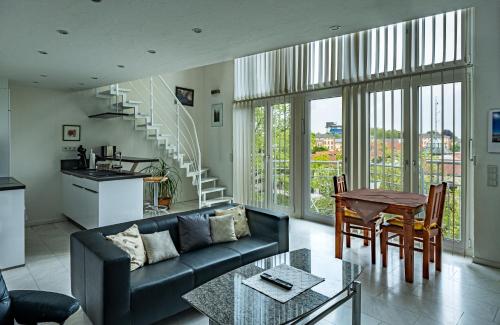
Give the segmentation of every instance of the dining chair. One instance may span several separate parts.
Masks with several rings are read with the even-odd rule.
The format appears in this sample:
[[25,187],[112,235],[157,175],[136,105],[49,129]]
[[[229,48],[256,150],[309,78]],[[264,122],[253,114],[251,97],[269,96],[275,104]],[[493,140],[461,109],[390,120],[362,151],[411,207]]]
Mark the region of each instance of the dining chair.
[[[346,238],[346,247],[350,249],[351,241],[351,237],[362,238],[364,246],[369,246],[371,242],[371,261],[374,265],[376,261],[376,238],[379,232],[379,227],[382,221],[381,214],[378,215],[367,222],[356,212],[348,208],[344,207],[344,217],[342,221],[343,228],[342,233]],[[346,175],[342,174],[341,176],[333,176],[335,194],[343,193],[348,191]],[[351,230],[362,230],[363,235],[351,232]]]
[[[414,240],[423,243],[423,248],[414,248],[415,251],[419,251],[423,253],[423,278],[429,279],[429,263],[435,261],[435,265],[436,271],[441,271],[442,241],[442,222],[447,185],[448,184],[444,182],[438,185],[431,185],[430,188],[425,211],[425,216],[424,220],[415,220],[414,225]],[[402,238],[403,234],[403,218],[399,216],[389,219],[381,225],[381,246],[383,267],[387,266],[387,256],[388,246],[395,246],[401,249],[407,243],[395,243],[390,240],[396,237]]]

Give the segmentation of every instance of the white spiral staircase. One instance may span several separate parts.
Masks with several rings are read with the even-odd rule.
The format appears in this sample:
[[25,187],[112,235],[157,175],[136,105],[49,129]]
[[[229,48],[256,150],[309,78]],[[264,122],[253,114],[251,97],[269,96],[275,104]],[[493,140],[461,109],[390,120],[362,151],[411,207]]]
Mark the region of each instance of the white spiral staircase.
[[226,187],[218,185],[218,178],[208,174],[210,169],[202,167],[201,160],[201,153],[196,125],[190,113],[177,99],[173,92],[162,76],[156,76],[148,79],[137,80],[96,89],[96,97],[109,100],[110,110],[107,117],[120,117],[124,119],[133,121],[135,130],[145,136],[147,140],[155,142],[161,155],[165,158],[169,157],[176,161],[181,169],[185,170],[186,176],[192,179],[192,183],[196,188],[199,203],[199,207],[208,207],[219,203],[232,202],[233,198],[225,196]]

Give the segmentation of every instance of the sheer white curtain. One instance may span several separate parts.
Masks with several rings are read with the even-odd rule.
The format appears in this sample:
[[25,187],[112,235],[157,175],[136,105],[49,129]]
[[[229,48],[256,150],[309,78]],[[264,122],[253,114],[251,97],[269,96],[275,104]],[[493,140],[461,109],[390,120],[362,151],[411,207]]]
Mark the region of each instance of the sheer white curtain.
[[245,204],[249,202],[251,181],[251,160],[249,156],[252,151],[252,121],[253,117],[252,112],[251,102],[243,102],[234,104],[233,115],[233,194],[235,202]]
[[471,38],[473,21],[473,7],[372,29],[293,46],[236,59],[235,64],[235,100],[238,101],[294,93],[408,74],[423,71],[438,70],[448,67],[464,66],[471,63],[472,53]]

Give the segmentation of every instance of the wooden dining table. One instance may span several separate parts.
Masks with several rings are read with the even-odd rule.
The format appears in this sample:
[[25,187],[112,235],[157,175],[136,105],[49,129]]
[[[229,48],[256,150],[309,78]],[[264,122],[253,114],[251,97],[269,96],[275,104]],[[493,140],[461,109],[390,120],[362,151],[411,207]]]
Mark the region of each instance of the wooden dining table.
[[413,237],[415,216],[424,210],[428,198],[424,195],[408,192],[404,192],[362,188],[356,190],[340,193],[334,195],[336,204],[335,237],[335,257],[342,260],[343,244],[343,237],[342,230],[345,207],[352,209],[359,213],[362,217],[370,212],[370,206],[373,206],[372,211],[398,215],[403,217],[404,247],[405,281],[412,283],[414,276],[414,235]]

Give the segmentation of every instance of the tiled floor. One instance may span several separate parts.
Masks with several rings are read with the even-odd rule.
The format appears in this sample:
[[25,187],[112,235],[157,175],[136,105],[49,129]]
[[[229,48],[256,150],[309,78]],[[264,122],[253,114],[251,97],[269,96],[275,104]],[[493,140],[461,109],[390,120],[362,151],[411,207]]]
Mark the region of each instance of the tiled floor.
[[[500,324],[500,270],[489,268],[474,264],[467,258],[445,254],[443,260],[443,269],[441,273],[434,273],[432,264],[430,280],[423,280],[421,272],[421,255],[416,253],[415,284],[408,284],[404,281],[403,264],[399,259],[397,249],[391,248],[387,269],[383,269],[379,258],[375,266],[370,265],[370,249],[360,245],[360,240],[353,240],[352,248],[344,250],[346,259],[364,266],[364,271],[360,279],[362,283],[362,324]],[[35,289],[55,291],[70,294],[69,234],[79,229],[69,222],[63,222],[27,228],[27,241],[27,255],[26,266],[2,272],[9,289]],[[291,249],[308,248],[319,251],[333,258],[333,228],[302,220],[291,219],[290,241]],[[208,324],[208,319],[194,311],[187,311],[165,321],[160,324]],[[350,303],[326,317],[322,324],[350,324]],[[91,324],[83,312],[79,311],[66,323],[71,324]],[[178,203],[176,210],[190,209],[193,205]]]

